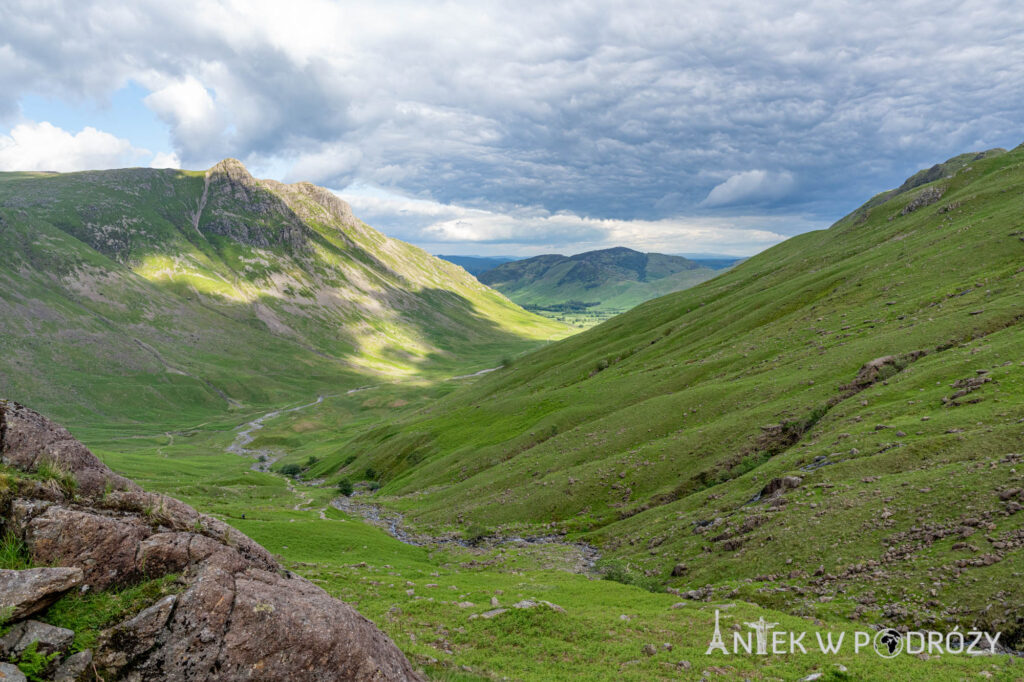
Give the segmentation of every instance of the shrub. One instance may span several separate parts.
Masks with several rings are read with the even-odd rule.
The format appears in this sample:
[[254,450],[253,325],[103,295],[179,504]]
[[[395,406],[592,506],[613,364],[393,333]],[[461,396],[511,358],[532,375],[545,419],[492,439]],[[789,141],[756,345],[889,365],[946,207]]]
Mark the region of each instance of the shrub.
[[338,482],[337,486],[339,493],[344,496],[347,497],[351,496],[353,492],[353,485],[351,481],[347,478],[343,478]]
[[302,468],[297,464],[286,464],[281,466],[278,470],[280,474],[292,477],[296,477],[302,472]]
[[372,481],[377,479],[378,474],[374,468],[370,467],[365,470],[364,475],[364,479]]
[[319,462],[319,458],[310,454],[305,463],[305,468],[309,468],[313,466]]

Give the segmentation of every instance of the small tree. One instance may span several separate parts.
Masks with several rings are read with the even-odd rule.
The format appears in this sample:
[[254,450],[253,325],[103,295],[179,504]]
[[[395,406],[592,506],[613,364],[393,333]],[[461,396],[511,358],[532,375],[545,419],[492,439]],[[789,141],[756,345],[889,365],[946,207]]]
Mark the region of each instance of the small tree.
[[337,485],[338,490],[340,494],[346,497],[350,497],[353,492],[353,485],[351,481],[347,478],[342,478]]
[[364,476],[365,480],[376,480],[378,475],[375,469],[369,466],[365,471]]

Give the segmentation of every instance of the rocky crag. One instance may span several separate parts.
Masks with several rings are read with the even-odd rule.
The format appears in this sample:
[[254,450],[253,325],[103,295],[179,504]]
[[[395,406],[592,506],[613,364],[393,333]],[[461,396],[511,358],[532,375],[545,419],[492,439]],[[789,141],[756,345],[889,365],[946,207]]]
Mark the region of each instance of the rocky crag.
[[[66,430],[18,403],[0,401],[0,534],[6,546],[19,548],[32,568],[0,572],[0,679],[19,680],[28,661],[38,665],[37,678],[60,680],[386,680],[421,680],[392,641],[369,621],[310,582],[283,569],[267,551],[237,530],[172,498],[143,491],[136,484],[112,472]],[[177,575],[170,592],[131,616],[96,633],[94,648],[76,651],[79,633],[47,622],[51,605],[66,594],[116,591],[144,581]]]

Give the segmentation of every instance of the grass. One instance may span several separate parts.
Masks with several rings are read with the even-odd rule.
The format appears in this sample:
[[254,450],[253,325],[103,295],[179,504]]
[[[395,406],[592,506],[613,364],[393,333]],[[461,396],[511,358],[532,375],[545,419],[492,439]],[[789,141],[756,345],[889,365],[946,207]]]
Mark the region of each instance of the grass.
[[[794,616],[783,599],[775,607],[756,604],[759,589],[770,589],[770,583],[729,579],[729,592],[707,603],[685,601],[658,589],[659,578],[645,575],[642,562],[612,556],[602,564],[611,580],[569,572],[572,562],[565,547],[519,546],[433,549],[402,544],[378,528],[328,506],[338,492],[329,480],[321,488],[297,481],[292,491],[281,477],[249,471],[251,460],[222,452],[235,433],[231,428],[210,426],[167,445],[167,438],[112,441],[97,449],[110,465],[139,479],[148,488],[168,492],[221,517],[277,554],[287,566],[352,604],[391,635],[402,650],[433,679],[562,679],[566,670],[585,679],[699,679],[706,669],[736,677],[762,675],[791,680],[844,665],[856,679],[874,679],[885,674],[901,680],[956,680],[985,671],[1003,675],[1014,669],[1005,658],[981,660],[949,656],[927,662],[905,657],[888,664],[873,655],[710,658],[704,655],[713,625],[714,607],[720,604],[729,624],[755,621],[760,616],[791,628],[850,630],[866,627],[836,609]],[[372,391],[327,400],[316,408],[267,421],[265,430],[294,448],[288,458],[304,463],[322,430],[308,425],[361,418],[368,420],[404,395],[409,409],[420,409],[434,398],[419,387],[395,385],[374,396]],[[492,596],[505,608],[525,599],[552,601],[567,611],[512,610],[492,620],[470,617],[490,610]],[[368,465],[354,460],[347,466],[363,474]],[[657,647],[654,657],[642,652],[647,643]]]
[[6,531],[0,537],[0,569],[11,570],[21,570],[33,567],[32,562],[26,547],[22,541],[10,531]]
[[174,573],[126,587],[104,591],[83,593],[74,591],[62,597],[47,609],[40,619],[49,624],[73,630],[76,634],[71,650],[76,652],[95,648],[102,630],[124,621],[168,595],[180,592],[184,586]]
[[35,475],[38,479],[45,481],[53,481],[67,497],[73,498],[76,491],[78,483],[76,478],[71,472],[63,470],[52,462],[47,460],[40,463],[36,468]]
[[50,678],[48,674],[61,654],[57,653],[43,654],[38,651],[39,645],[38,641],[33,641],[18,657],[17,666],[27,679],[33,682],[44,682]]

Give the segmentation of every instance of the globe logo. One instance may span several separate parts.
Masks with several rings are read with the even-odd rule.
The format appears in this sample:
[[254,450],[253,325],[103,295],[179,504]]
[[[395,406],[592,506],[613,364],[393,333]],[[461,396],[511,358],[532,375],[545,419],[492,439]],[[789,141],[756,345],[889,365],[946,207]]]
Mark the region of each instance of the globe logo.
[[894,658],[902,652],[904,644],[902,635],[894,629],[888,628],[877,632],[872,643],[877,654],[882,657],[888,659]]

